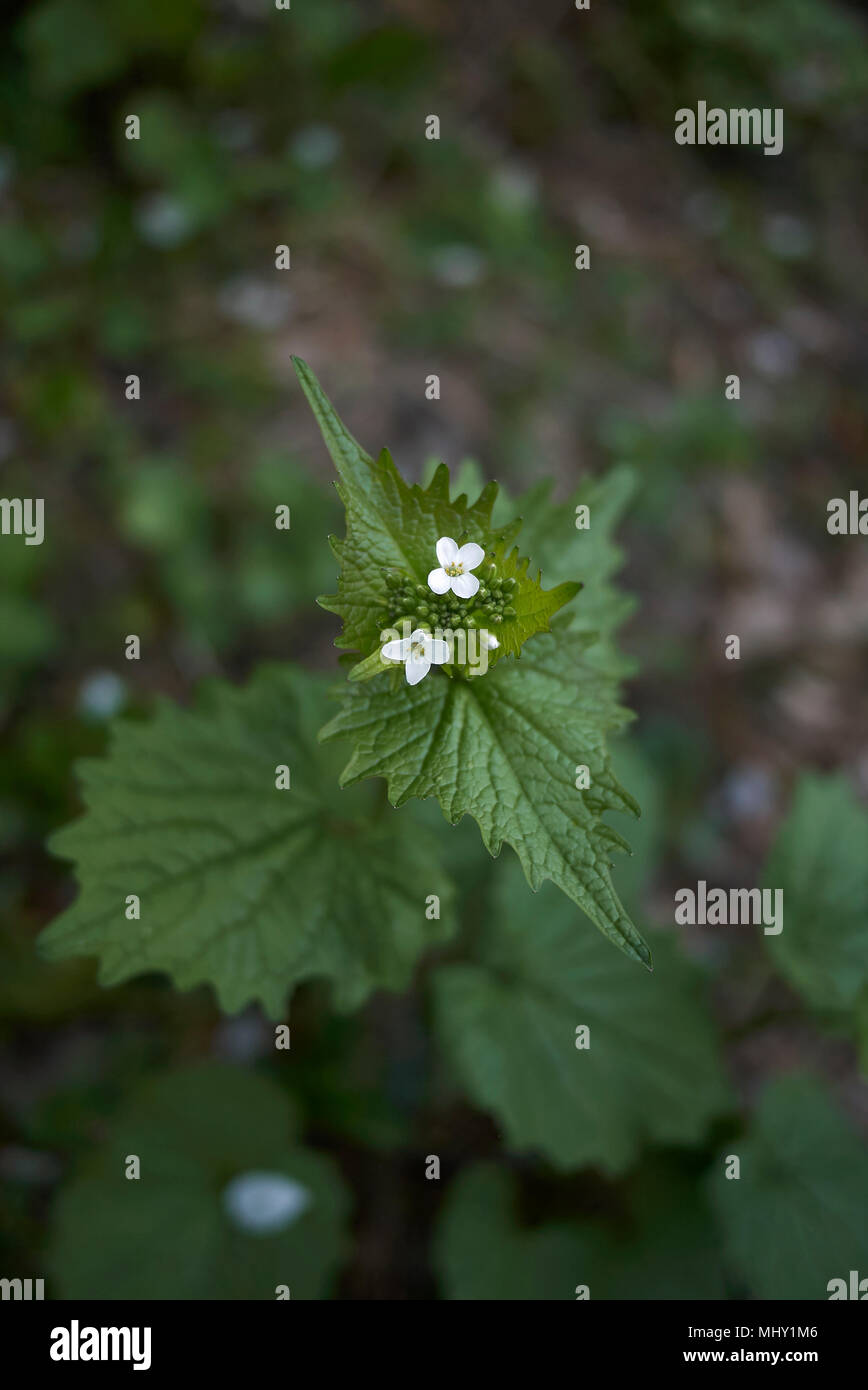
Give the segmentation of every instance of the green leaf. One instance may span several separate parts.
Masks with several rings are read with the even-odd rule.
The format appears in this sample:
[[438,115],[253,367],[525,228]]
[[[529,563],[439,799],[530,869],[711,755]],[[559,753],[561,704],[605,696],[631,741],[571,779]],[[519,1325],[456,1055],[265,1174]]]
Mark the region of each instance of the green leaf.
[[[87,814],[55,836],[52,847],[63,857],[77,860],[81,892],[77,901],[40,938],[50,959],[83,954],[99,956],[101,982],[110,986],[142,971],[165,970],[180,989],[211,982],[224,1009],[233,1012],[258,999],[273,1016],[282,1016],[288,990],[301,980],[322,975],[332,980],[338,1008],[356,1007],[374,988],[404,989],[420,951],[450,934],[451,886],[438,865],[433,839],[411,821],[395,817],[385,804],[377,810],[371,795],[338,791],[336,763],[315,739],[326,691],[324,681],[286,667],[271,667],[241,690],[218,682],[207,690],[196,713],[162,702],[150,722],[115,724],[109,757],[80,764]],[[141,920],[126,920],[125,899],[135,893],[141,900]],[[291,790],[275,789],[275,768],[285,764],[290,768]],[[426,896],[441,898],[441,921],[425,919]]]
[[490,1164],[476,1164],[463,1171],[449,1189],[434,1240],[434,1262],[444,1294],[451,1299],[575,1299],[577,1284],[587,1285],[590,1300],[718,1300],[726,1297],[713,1220],[693,1181],[658,1168],[642,1172],[629,1197],[627,1213],[620,1212],[616,1229],[597,1221],[543,1222],[531,1228],[520,1223],[515,1179]]
[[641,1300],[723,1300],[727,1293],[718,1235],[708,1203],[694,1176],[672,1170],[667,1164],[644,1161],[630,1182],[628,1219],[619,1221],[617,1231],[600,1231],[589,1271],[591,1297],[618,1301]]
[[793,803],[769,857],[764,877],[765,886],[783,891],[784,923],[781,934],[762,938],[779,969],[808,1003],[821,1010],[855,1013],[868,985],[868,814],[858,802],[847,780],[843,776],[827,777],[803,774],[797,785]]
[[[415,689],[393,679],[350,690],[343,710],[323,732],[323,737],[354,736],[356,749],[342,779],[345,786],[372,775],[385,776],[395,806],[412,797],[437,797],[450,823],[473,814],[491,853],[497,855],[505,840],[515,847],[534,890],[547,878],[558,884],[623,951],[650,965],[648,950],[614,893],[609,876],[611,852],[627,844],[602,818],[605,810],[638,810],[613,777],[605,753],[605,733],[627,718],[616,704],[614,682],[604,663],[586,656],[595,639],[580,632],[567,637],[560,627],[555,641],[544,637],[555,611],[577,591],[573,580],[544,592],[512,545],[517,523],[495,532],[489,520],[496,487],[488,486],[471,509],[463,497],[450,505],[448,471],[440,467],[426,490],[405,485],[385,452],[375,464],[345,430],[307,366],[296,360],[296,368],[340,475],[339,490],[347,511],[347,539],[335,546],[342,563],[339,594],[327,602],[346,624],[339,645],[358,646],[368,657],[361,674],[367,678],[388,598],[387,570],[396,570],[423,584],[433,563],[437,538],[444,534],[476,540],[496,561],[501,578],[514,581],[509,604],[515,612],[498,629],[500,646],[487,673],[469,682],[437,670]],[[592,787],[578,791],[575,774],[580,763],[591,768]],[[510,660],[532,636],[519,673]]]
[[[835,1277],[847,1280],[850,1269],[868,1276],[868,1160],[864,1147],[815,1079],[792,1076],[768,1084],[746,1139],[731,1141],[720,1155],[707,1185],[716,1210],[729,1260],[758,1299],[828,1299],[827,1283]],[[729,1154],[740,1157],[740,1178],[726,1178],[725,1171]]]
[[[554,501],[552,480],[543,480],[518,497],[512,499],[501,490],[493,509],[494,525],[504,525],[521,519],[521,547],[532,556],[550,583],[577,581],[583,585],[580,600],[570,608],[570,623],[576,630],[595,634],[604,647],[610,670],[615,662],[614,634],[635,606],[632,598],[618,591],[610,580],[621,564],[622,553],[611,537],[633,492],[635,479],[632,470],[622,465],[598,479],[584,479],[563,502]],[[585,504],[591,513],[589,529],[576,529],[576,507]],[[632,665],[619,656],[616,660],[623,671],[628,671]]]
[[501,579],[515,579],[516,587],[510,601],[516,613],[515,619],[498,627],[496,632],[503,654],[518,656],[525,642],[536,634],[551,631],[550,619],[579,592],[581,585],[575,582],[565,582],[547,591],[542,589],[540,570],[534,581],[529,572],[529,560],[520,556],[517,547],[510,552],[508,546],[498,544],[493,553]]
[[519,1226],[515,1209],[514,1183],[509,1174],[490,1164],[476,1164],[462,1172],[450,1188],[435,1237],[434,1263],[445,1297],[454,1300],[533,1300],[576,1299],[575,1286],[588,1282],[590,1247],[572,1227],[551,1225],[526,1230]]
[[579,586],[569,581],[545,592],[516,551],[509,553],[518,528],[517,522],[496,529],[491,522],[491,511],[498,489],[494,482],[485,486],[472,507],[464,495],[450,502],[448,469],[443,464],[437,469],[427,489],[404,482],[386,449],[374,461],[348,433],[307,365],[295,357],[295,368],[339,474],[338,491],[346,510],[346,538],[331,543],[341,566],[337,594],[320,599],[322,606],[342,618],[344,626],[336,645],[370,655],[380,643],[383,613],[390,606],[386,572],[396,570],[427,590],[427,574],[437,566],[436,543],[440,537],[450,536],[460,544],[473,540],[499,559],[503,576],[517,579],[512,603],[518,617],[504,623],[497,633],[505,654],[516,653],[531,635],[549,630],[550,617],[577,593]]
[[622,737],[613,741],[611,748],[612,765],[619,782],[630,787],[642,808],[641,819],[629,825],[632,853],[629,858],[620,857],[613,867],[613,884],[629,913],[641,916],[646,890],[657,872],[661,858],[666,824],[666,816],[661,790],[659,773],[637,738]]
[[381,651],[378,647],[370,656],[352,666],[348,673],[348,680],[356,682],[369,680],[376,676],[395,669],[394,664],[383,659]]
[[[284,1093],[271,1082],[233,1067],[209,1063],[162,1077],[137,1094],[111,1125],[103,1146],[61,1192],[56,1207],[48,1259],[59,1297],[67,1299],[275,1299],[276,1285],[288,1285],[292,1300],[325,1297],[344,1251],[348,1199],[332,1161],[295,1143],[293,1118]],[[278,1175],[303,1188],[308,1205],[270,1234],[243,1228],[225,1206],[226,1184],[249,1172]],[[140,1158],[140,1179],[125,1177],[129,1155]]]
[[[606,811],[638,811],[613,776],[605,748],[605,732],[626,719],[616,703],[613,683],[587,664],[583,656],[589,640],[580,633],[537,636],[519,663],[505,660],[484,676],[467,681],[449,679],[436,671],[414,688],[404,684],[393,690],[379,681],[349,687],[342,709],[320,734],[324,740],[352,735],[356,748],[340,780],[347,786],[373,775],[387,778],[389,798],[398,807],[412,797],[436,796],[448,820],[454,824],[466,813],[476,818],[490,854],[498,855],[505,840],[515,848],[533,890],[550,878],[629,956],[650,966],[650,952],[617,898],[610,880],[610,853],[626,847],[623,838],[601,818]],[[590,768],[591,788],[577,791],[575,769],[580,763]]]
[[[699,976],[681,956],[671,937],[660,934],[654,944],[657,966],[653,976],[638,972],[591,931],[578,929],[563,898],[546,889],[530,911],[521,896],[515,868],[503,866],[490,912],[475,944],[475,963],[440,966],[433,978],[437,1025],[445,1049],[473,1100],[496,1116],[511,1147],[541,1151],[557,1168],[570,1169],[593,1163],[614,1174],[624,1171],[648,1143],[693,1144],[702,1139],[712,1119],[727,1108],[730,1101]],[[588,1048],[577,1048],[576,1030],[583,1024],[590,1029]]]

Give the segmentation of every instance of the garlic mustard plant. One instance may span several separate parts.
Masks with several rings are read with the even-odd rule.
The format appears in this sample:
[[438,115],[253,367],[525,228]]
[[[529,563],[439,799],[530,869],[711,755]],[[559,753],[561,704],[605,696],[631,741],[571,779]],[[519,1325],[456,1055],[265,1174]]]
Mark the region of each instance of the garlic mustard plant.
[[[348,653],[349,677],[341,709],[320,733],[323,740],[349,739],[353,747],[340,781],[345,787],[371,777],[385,778],[389,800],[398,807],[412,797],[436,797],[450,823],[471,814],[493,856],[508,842],[515,849],[533,890],[550,878],[628,955],[650,967],[648,948],[617,897],[610,878],[611,853],[629,847],[604,817],[608,811],[639,811],[612,773],[605,736],[627,719],[617,700],[617,669],[591,631],[560,612],[579,594],[582,584],[568,580],[546,590],[540,573],[515,545],[522,521],[497,526],[492,516],[498,485],[489,482],[472,504],[466,496],[451,497],[448,469],[441,463],[427,488],[405,483],[386,449],[373,459],[348,433],[307,365],[295,358],[296,370],[338,472],[337,488],[346,511],[346,536],[331,543],[340,566],[336,593],[319,602],[343,621],[336,644]],[[589,786],[580,790],[574,773],[579,763],[588,769]]]

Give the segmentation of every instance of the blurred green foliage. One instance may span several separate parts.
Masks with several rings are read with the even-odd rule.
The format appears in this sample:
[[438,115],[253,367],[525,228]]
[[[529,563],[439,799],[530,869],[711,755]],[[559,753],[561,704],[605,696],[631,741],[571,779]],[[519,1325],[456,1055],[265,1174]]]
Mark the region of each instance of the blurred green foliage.
[[558,1169],[571,1169],[593,1163],[611,1174],[625,1171],[647,1141],[694,1144],[731,1101],[698,983],[665,936],[652,940],[655,976],[649,977],[601,937],[580,929],[570,904],[545,883],[530,905],[513,861],[501,867],[484,929],[478,933],[471,963],[443,967],[434,977],[437,1020],[446,1047],[465,1086],[478,1104],[495,1111],[512,1148],[540,1150]]
[[[107,1142],[63,1191],[48,1257],[61,1297],[110,1299],[273,1298],[280,1284],[301,1299],[322,1296],[341,1256],[347,1200],[331,1161],[295,1145],[287,1100],[278,1087],[255,1075],[212,1063],[167,1075],[135,1096],[116,1119]],[[279,1231],[262,1230],[226,1205],[227,1188],[239,1179],[262,1173],[286,1178],[301,1187],[306,1207]],[[135,1157],[141,1160],[140,1176],[129,1177]]]

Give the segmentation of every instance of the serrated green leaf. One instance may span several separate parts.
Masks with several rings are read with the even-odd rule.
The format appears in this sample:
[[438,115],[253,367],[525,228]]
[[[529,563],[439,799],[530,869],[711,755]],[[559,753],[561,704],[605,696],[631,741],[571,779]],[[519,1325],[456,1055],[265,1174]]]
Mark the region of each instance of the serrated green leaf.
[[622,737],[613,741],[611,748],[612,766],[621,785],[629,786],[642,808],[641,820],[630,823],[629,832],[632,853],[630,857],[619,857],[613,867],[613,882],[619,896],[631,914],[641,915],[647,887],[658,869],[665,833],[666,822],[659,774],[637,738]]
[[[285,1095],[275,1084],[230,1066],[210,1062],[163,1077],[145,1087],[112,1122],[103,1145],[58,1196],[48,1257],[59,1297],[70,1299],[275,1299],[277,1285],[288,1285],[292,1300],[324,1297],[344,1250],[348,1199],[332,1161],[295,1143],[293,1117]],[[278,1230],[268,1234],[246,1230],[228,1213],[224,1199],[227,1184],[242,1174],[263,1172],[288,1179],[303,1188],[308,1205]],[[129,1155],[139,1157],[141,1177],[129,1180],[125,1175]]]
[[339,474],[338,491],[346,509],[346,537],[331,543],[341,566],[337,594],[320,599],[323,607],[341,617],[344,626],[336,645],[370,655],[379,643],[384,609],[390,604],[385,572],[395,569],[427,589],[427,575],[437,564],[435,547],[439,538],[449,535],[460,544],[472,540],[503,560],[502,577],[516,577],[517,585],[512,602],[519,616],[496,631],[505,653],[516,653],[529,637],[549,630],[550,617],[576,594],[579,586],[566,581],[553,591],[544,591],[517,552],[508,556],[519,527],[515,522],[496,528],[491,524],[491,511],[498,489],[494,482],[485,486],[473,506],[463,495],[450,502],[448,469],[443,464],[436,470],[427,489],[404,482],[386,449],[374,460],[348,433],[307,365],[295,357],[295,368]]
[[[323,740],[352,735],[356,747],[341,779],[345,786],[376,775],[387,779],[390,800],[398,807],[412,797],[436,796],[450,823],[469,813],[478,822],[487,848],[496,856],[505,841],[515,848],[532,888],[551,878],[613,942],[634,959],[650,965],[649,951],[618,900],[609,879],[612,850],[626,848],[623,838],[601,818],[606,811],[638,811],[612,774],[605,748],[605,732],[626,718],[616,703],[613,683],[583,661],[587,639],[580,634],[539,636],[527,648],[521,662],[503,661],[485,676],[468,681],[452,680],[435,671],[418,686],[391,690],[375,682],[349,688],[343,708],[322,732]],[[579,763],[590,767],[591,789],[577,791],[575,769]]]
[[[828,1282],[839,1277],[847,1281],[850,1269],[868,1278],[868,1156],[862,1144],[815,1079],[792,1076],[767,1084],[746,1139],[731,1141],[720,1155],[707,1182],[730,1261],[755,1296],[762,1299],[829,1299]],[[740,1177],[726,1178],[729,1155],[740,1158]]]
[[[656,969],[650,977],[608,948],[598,935],[575,923],[563,898],[546,888],[531,906],[521,895],[516,869],[505,864],[497,875],[494,901],[483,930],[475,940],[474,963],[443,966],[433,976],[437,1024],[444,1048],[475,1102],[496,1115],[512,1148],[539,1150],[560,1169],[594,1163],[615,1174],[629,1167],[645,1143],[696,1143],[702,1138],[711,1120],[728,1106],[729,1096],[699,978],[670,937],[659,934],[655,942]],[[576,1048],[576,1028],[590,1028],[589,1048]]]
[[590,1246],[572,1226],[547,1224],[536,1228],[521,1228],[515,1209],[514,1183],[509,1174],[482,1162],[462,1172],[450,1188],[435,1237],[434,1262],[445,1297],[454,1300],[574,1300],[576,1284],[585,1283],[590,1261]]
[[[273,1016],[282,1016],[289,990],[300,980],[324,975],[333,982],[338,1007],[356,1007],[374,988],[404,988],[419,953],[451,932],[451,886],[440,868],[432,839],[419,827],[386,809],[376,817],[371,796],[339,792],[336,763],[316,742],[327,682],[287,667],[271,667],[241,690],[221,683],[206,690],[196,713],[161,702],[152,721],[115,724],[109,758],[80,764],[87,814],[54,836],[53,849],[78,863],[80,897],[40,938],[47,956],[98,955],[101,982],[110,986],[142,971],[165,970],[180,989],[211,982],[224,1009],[232,1012],[258,999]],[[426,895],[441,897],[441,920],[425,920]],[[125,898],[134,893],[141,899],[141,920],[126,919]],[[284,764],[290,768],[291,790],[275,788],[275,768]]]
[[543,590],[541,583],[541,574],[538,570],[535,580],[530,572],[528,559],[520,556],[517,548],[510,550],[500,543],[493,551],[500,579],[516,579],[516,588],[509,600],[516,613],[515,620],[505,622],[494,630],[504,655],[519,655],[524,644],[532,636],[551,631],[550,624],[555,614],[579,592],[581,585],[575,582],[564,582],[549,590]]
[[[622,465],[599,478],[586,478],[561,502],[552,497],[554,484],[546,479],[515,498],[500,490],[493,509],[493,524],[502,525],[521,520],[521,548],[534,559],[549,583],[576,581],[582,585],[580,600],[569,609],[570,625],[579,631],[593,633],[604,647],[609,669],[615,670],[614,634],[635,607],[633,599],[617,590],[611,581],[621,563],[622,553],[611,537],[635,488],[632,470]],[[589,529],[576,529],[576,506],[587,505],[590,513]],[[626,673],[631,665],[618,656],[618,667]]]
[[[339,594],[327,604],[345,619],[341,644],[356,646],[372,657],[388,598],[387,569],[424,584],[440,535],[475,539],[495,560],[499,578],[513,581],[504,622],[496,629],[500,645],[487,673],[469,682],[437,670],[415,689],[393,681],[349,692],[345,708],[323,732],[323,738],[354,735],[357,747],[342,780],[345,786],[371,775],[385,776],[395,805],[413,796],[436,796],[450,822],[473,814],[493,855],[505,840],[515,846],[533,889],[548,877],[562,888],[623,951],[650,965],[648,950],[611,888],[609,855],[627,844],[601,817],[606,810],[637,809],[613,778],[605,755],[604,735],[627,717],[615,704],[614,684],[604,662],[584,659],[594,639],[580,634],[543,645],[553,614],[578,591],[571,579],[546,592],[512,543],[517,522],[496,533],[489,522],[494,491],[486,488],[474,508],[466,508],[464,497],[450,505],[448,472],[438,467],[426,491],[405,485],[385,452],[375,464],[342,426],[308,367],[296,361],[297,371],[339,472],[341,494],[347,509],[347,539],[335,545],[342,564]],[[508,658],[518,655],[530,636],[536,640],[518,678]],[[592,788],[576,789],[578,764],[592,768]]]
[[803,773],[797,785],[792,807],[781,827],[766,866],[764,884],[783,891],[784,923],[780,934],[762,938],[779,969],[810,1005],[825,1011],[854,1013],[868,985],[868,815],[844,777],[822,777]]

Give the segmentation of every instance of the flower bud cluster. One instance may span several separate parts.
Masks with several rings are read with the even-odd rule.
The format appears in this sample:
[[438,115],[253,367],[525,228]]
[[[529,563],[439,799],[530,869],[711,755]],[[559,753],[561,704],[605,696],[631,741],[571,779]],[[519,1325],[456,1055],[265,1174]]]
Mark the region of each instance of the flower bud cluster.
[[426,626],[436,630],[472,629],[502,622],[517,615],[511,601],[517,582],[512,578],[500,579],[495,562],[489,562],[479,570],[480,588],[471,599],[462,599],[451,592],[438,596],[426,585],[414,583],[412,579],[396,571],[389,571],[386,575],[389,608],[378,616],[381,627],[396,627],[405,618],[414,626]]

